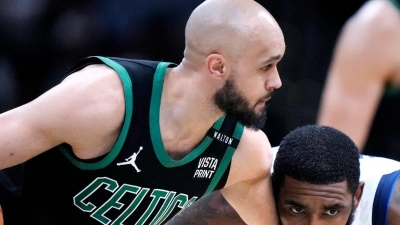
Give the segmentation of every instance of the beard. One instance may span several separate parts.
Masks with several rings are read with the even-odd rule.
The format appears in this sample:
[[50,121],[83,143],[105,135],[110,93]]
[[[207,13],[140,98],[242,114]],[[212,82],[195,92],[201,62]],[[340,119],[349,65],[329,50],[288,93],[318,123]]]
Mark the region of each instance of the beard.
[[227,114],[233,117],[245,126],[251,129],[256,130],[262,129],[264,127],[267,117],[266,118],[267,110],[267,103],[260,114],[255,113],[254,109],[250,108],[250,104],[246,99],[240,92],[235,84],[234,79],[230,77],[226,82],[222,88],[215,93],[214,98],[214,102],[218,108]]
[[351,225],[353,223],[355,215],[354,216],[355,212],[355,208],[353,207],[352,211],[349,217],[347,223],[346,221],[346,225]]

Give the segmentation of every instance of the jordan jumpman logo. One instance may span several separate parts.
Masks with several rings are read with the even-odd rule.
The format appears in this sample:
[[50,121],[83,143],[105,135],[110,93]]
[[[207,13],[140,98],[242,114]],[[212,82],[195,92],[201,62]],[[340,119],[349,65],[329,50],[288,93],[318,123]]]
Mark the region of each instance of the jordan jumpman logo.
[[130,164],[135,168],[137,172],[140,172],[141,171],[137,166],[135,162],[138,155],[143,148],[141,145],[137,153],[133,153],[133,155],[126,159],[125,158],[126,162],[123,162],[117,163],[117,166],[125,165]]

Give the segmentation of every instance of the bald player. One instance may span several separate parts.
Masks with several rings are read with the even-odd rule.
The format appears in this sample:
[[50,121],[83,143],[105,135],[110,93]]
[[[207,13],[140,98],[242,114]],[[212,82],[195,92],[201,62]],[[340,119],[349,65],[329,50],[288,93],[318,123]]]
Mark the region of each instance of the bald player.
[[247,224],[278,224],[270,176],[272,157],[271,147],[267,137],[261,130],[265,122],[266,106],[274,90],[282,85],[276,66],[285,53],[284,37],[281,29],[271,14],[254,0],[207,0],[197,7],[190,16],[185,30],[186,46],[183,59],[180,64],[164,62],[97,56],[84,58],[71,68],[62,82],[32,101],[0,115],[0,168],[5,168],[25,162],[25,177],[22,196],[24,203],[21,207],[21,217],[29,218],[29,224],[161,224],[199,199],[215,190],[221,190],[225,203],[233,208],[230,212],[221,211],[211,217],[221,217],[234,215],[237,220]]

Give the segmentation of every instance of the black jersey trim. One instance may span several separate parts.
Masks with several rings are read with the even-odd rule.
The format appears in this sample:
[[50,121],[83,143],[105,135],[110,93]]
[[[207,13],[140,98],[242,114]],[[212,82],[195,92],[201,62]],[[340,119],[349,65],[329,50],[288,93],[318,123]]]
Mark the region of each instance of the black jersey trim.
[[99,56],[91,56],[101,60],[105,64],[116,71],[120,78],[123,84],[125,100],[125,114],[124,123],[119,136],[116,142],[111,150],[104,158],[97,162],[91,163],[84,162],[77,160],[67,148],[63,146],[60,146],[61,152],[77,167],[84,170],[92,170],[101,169],[107,166],[114,160],[121,150],[126,138],[131,120],[133,109],[133,104],[132,83],[129,75],[125,68],[116,62],[108,58],[103,57]]
[[[221,178],[222,177],[231,161],[233,155],[236,149],[237,145],[236,146],[232,146],[228,145],[225,153],[221,163],[215,174],[215,175],[210,183],[210,184],[205,193],[203,196],[210,194],[215,188],[219,182]],[[242,136],[244,130],[244,126],[240,123],[237,123],[233,134],[233,138],[237,140],[240,140]]]
[[[157,67],[154,78],[153,85],[153,89],[151,99],[149,120],[150,126],[150,130],[152,143],[155,150],[156,155],[158,159],[162,165],[169,168],[183,165],[191,161],[206,150],[209,145],[211,144],[213,139],[207,136],[203,140],[196,148],[183,158],[179,160],[175,160],[171,158],[167,153],[163,144],[160,129],[159,117],[160,113],[160,108],[161,98],[163,87],[164,78],[167,67],[173,63],[161,62]],[[224,120],[225,116],[222,116],[213,126],[213,128],[218,130],[221,126]]]
[[207,136],[208,136],[222,143],[232,147],[235,148],[237,148],[238,144],[239,144],[240,140],[232,137],[230,137],[221,133],[217,130],[213,128],[212,128],[207,132]]

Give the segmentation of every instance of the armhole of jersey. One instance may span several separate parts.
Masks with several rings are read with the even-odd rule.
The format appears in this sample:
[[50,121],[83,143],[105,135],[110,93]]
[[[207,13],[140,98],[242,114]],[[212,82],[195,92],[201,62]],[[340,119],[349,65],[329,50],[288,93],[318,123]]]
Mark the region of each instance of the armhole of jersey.
[[396,183],[396,182],[400,175],[400,170],[384,175],[381,179],[378,185],[375,195],[373,203],[372,214],[372,225],[387,225],[387,221],[388,211],[390,200],[392,194],[393,188]]
[[[203,196],[205,196],[209,194],[213,191],[220,180],[222,176],[226,170],[231,161],[233,155],[236,149],[230,146],[228,146],[221,163],[212,180],[209,186]],[[235,130],[233,134],[233,137],[239,140],[241,139],[244,130],[244,126],[240,123],[237,123],[236,126]]]
[[109,165],[116,157],[119,153],[125,141],[128,131],[131,120],[133,109],[133,104],[132,83],[128,73],[125,68],[116,62],[108,58],[97,56],[92,56],[99,59],[105,64],[116,71],[120,78],[123,84],[125,101],[125,116],[123,126],[121,130],[120,134],[116,142],[111,150],[104,158],[97,162],[91,163],[84,162],[79,160],[73,156],[72,152],[68,150],[64,145],[59,147],[62,153],[77,167],[84,170],[94,170],[103,168]]
[[[167,68],[171,63],[166,62],[162,62],[158,64],[155,74],[153,84],[153,89],[151,99],[149,120],[150,126],[150,131],[152,143],[157,157],[159,161],[163,166],[168,168],[180,166],[185,164],[193,160],[200,154],[205,151],[212,141],[212,138],[206,136],[200,144],[191,152],[183,158],[179,160],[175,160],[169,157],[166,151],[162,141],[160,130],[159,116],[161,99],[162,92],[163,88],[163,84],[165,73]],[[225,116],[222,116],[213,126],[213,128],[218,130],[221,126],[224,120]]]
[[400,84],[398,84],[394,86],[387,86],[384,92],[385,95],[388,96],[395,96],[400,95]]
[[396,6],[394,7],[398,7],[397,8],[400,12],[400,4],[399,0],[390,0],[390,2],[394,5]]
[[[400,84],[396,84],[394,85],[388,85],[386,86],[384,91],[384,95],[391,96],[395,96],[400,95]],[[389,0],[397,9],[400,14],[400,0]]]

